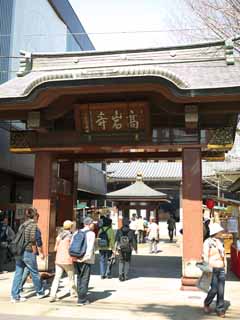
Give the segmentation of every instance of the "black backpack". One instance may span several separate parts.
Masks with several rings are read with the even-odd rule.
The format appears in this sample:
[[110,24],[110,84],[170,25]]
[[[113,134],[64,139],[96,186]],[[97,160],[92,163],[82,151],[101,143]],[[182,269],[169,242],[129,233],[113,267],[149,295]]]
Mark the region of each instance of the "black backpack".
[[108,237],[107,232],[110,228],[109,226],[105,231],[103,228],[100,228],[100,231],[98,241],[98,247],[101,248],[105,248],[109,246],[109,241]]
[[21,257],[23,254],[25,249],[29,242],[26,242],[25,239],[25,232],[26,226],[29,224],[23,223],[19,228],[17,233],[13,241],[9,244],[8,248],[11,255],[17,258],[17,257]]

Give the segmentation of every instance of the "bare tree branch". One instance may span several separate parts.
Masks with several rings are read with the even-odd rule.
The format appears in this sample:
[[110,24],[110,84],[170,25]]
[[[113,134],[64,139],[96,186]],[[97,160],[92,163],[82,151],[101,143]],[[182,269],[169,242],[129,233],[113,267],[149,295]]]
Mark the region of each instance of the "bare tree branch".
[[[212,32],[219,38],[226,38],[233,37],[240,33],[240,0],[188,0],[184,0],[193,11]],[[236,47],[240,48],[240,43],[235,43]]]

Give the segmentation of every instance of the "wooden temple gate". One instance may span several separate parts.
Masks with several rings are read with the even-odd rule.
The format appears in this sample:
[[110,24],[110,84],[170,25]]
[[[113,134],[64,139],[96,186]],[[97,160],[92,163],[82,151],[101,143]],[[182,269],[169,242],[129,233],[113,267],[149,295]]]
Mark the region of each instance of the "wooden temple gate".
[[[37,208],[40,214],[40,227],[43,235],[44,249],[47,257],[43,268],[48,268],[52,255],[55,236],[56,222],[72,216],[76,185],[75,163],[84,161],[139,160],[182,160],[183,172],[183,274],[182,281],[183,289],[194,285],[199,273],[194,263],[201,258],[203,237],[202,232],[202,197],[201,164],[202,159],[223,159],[226,151],[230,149],[233,143],[240,103],[239,83],[240,78],[239,63],[233,56],[233,44],[221,41],[210,44],[159,49],[134,50],[114,52],[104,52],[52,54],[34,54],[23,57],[18,77],[0,86],[0,118],[6,120],[22,120],[26,125],[26,130],[16,130],[11,132],[10,151],[17,153],[35,153],[34,193],[33,206]],[[61,217],[56,217],[56,205],[60,208]]]

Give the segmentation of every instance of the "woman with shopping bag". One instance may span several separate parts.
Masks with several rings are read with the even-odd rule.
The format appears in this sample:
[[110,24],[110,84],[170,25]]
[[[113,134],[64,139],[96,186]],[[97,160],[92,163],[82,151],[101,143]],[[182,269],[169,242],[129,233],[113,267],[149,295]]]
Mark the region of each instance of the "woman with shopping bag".
[[204,241],[203,250],[203,265],[206,270],[212,271],[212,275],[211,280],[210,289],[204,302],[204,311],[207,313],[213,312],[210,306],[216,295],[217,296],[216,311],[218,316],[224,318],[225,316],[224,298],[225,280],[226,266],[227,268],[226,257],[224,247],[221,239],[221,235],[224,230],[219,223],[214,223],[210,225],[210,237]]

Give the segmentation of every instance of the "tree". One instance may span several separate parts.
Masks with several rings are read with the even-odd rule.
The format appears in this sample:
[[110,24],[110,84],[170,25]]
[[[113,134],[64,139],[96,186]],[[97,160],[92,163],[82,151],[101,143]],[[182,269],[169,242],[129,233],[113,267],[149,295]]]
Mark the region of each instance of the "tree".
[[[202,22],[211,32],[215,34],[217,38],[222,39],[234,38],[240,34],[240,0],[184,0],[188,5],[199,18]],[[235,46],[240,50],[240,41],[235,42]]]

